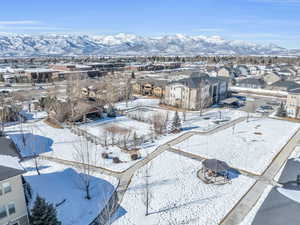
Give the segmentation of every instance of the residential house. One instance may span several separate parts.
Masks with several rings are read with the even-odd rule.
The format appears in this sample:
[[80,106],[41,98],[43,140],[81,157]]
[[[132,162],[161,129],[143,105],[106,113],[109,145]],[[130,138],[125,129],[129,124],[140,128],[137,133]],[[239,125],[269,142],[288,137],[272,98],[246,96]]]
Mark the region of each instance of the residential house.
[[246,88],[252,88],[259,89],[263,89],[266,85],[265,81],[263,79],[251,78],[247,78],[239,80],[238,80],[236,84],[236,86]]
[[11,140],[3,137],[1,137],[0,140],[1,151],[0,152],[0,225],[29,225],[28,212],[24,193],[24,189],[22,180],[22,176],[25,172],[19,163],[19,156],[15,148],[14,148]]
[[292,89],[300,88],[300,85],[297,83],[293,81],[289,81],[287,80],[285,81],[281,80],[279,81],[278,81],[268,86],[267,88],[271,90],[282,91],[286,91],[286,92],[291,90]]
[[134,93],[143,95],[154,96],[161,98],[164,96],[165,92],[165,87],[167,84],[168,83],[167,80],[163,79],[145,78],[144,78],[136,81],[133,85],[133,89]]
[[229,79],[222,77],[210,77],[206,74],[200,74],[194,73],[188,78],[183,79],[176,81],[170,82],[166,87],[164,99],[164,104],[173,106],[192,110],[196,110],[207,107],[224,99],[228,96],[228,87]]
[[249,66],[250,74],[250,75],[254,75],[254,76],[262,74],[261,73],[261,69],[257,66]]
[[282,80],[281,76],[276,72],[270,72],[266,73],[265,75],[263,75],[262,79],[264,80],[267,85],[271,85],[276,82]]
[[25,70],[25,74],[31,82],[37,83],[52,82],[52,78],[54,71],[50,69],[27,69],[29,70]]
[[288,117],[300,119],[300,88],[297,88],[289,90],[286,102],[286,109],[287,115]]
[[236,71],[231,67],[221,67],[217,72],[217,76],[224,77],[226,77],[233,78],[237,76]]
[[250,75],[250,69],[245,65],[239,65],[235,67],[236,74],[238,74],[240,76],[246,76]]

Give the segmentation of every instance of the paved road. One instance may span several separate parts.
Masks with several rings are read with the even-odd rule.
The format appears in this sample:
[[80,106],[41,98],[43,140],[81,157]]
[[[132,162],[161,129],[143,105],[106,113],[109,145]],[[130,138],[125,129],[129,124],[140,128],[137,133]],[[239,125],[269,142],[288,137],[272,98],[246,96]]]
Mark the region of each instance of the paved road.
[[[263,180],[258,180],[252,187],[237,204],[227,215],[222,221],[219,225],[238,225],[242,222],[244,218],[250,211],[259,199],[262,194],[267,186],[267,183]],[[261,175],[269,180],[273,180],[276,175],[285,162],[293,151],[297,144],[300,139],[300,128],[283,148],[264,172],[264,173]]]

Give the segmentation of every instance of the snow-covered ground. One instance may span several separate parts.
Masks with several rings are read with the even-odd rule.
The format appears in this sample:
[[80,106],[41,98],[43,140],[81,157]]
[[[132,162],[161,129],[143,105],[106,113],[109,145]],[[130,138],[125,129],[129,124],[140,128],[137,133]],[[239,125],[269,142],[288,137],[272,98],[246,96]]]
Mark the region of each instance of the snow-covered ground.
[[85,130],[89,133],[95,136],[103,137],[104,132],[105,134],[105,129],[110,127],[113,126],[129,131],[132,137],[135,131],[138,136],[143,136],[151,133],[151,125],[148,123],[141,122],[134,120],[131,119],[125,116],[119,116],[115,118],[110,118],[102,119],[92,122],[80,125],[80,128]]
[[287,92],[283,91],[270,90],[262,89],[250,88],[246,88],[234,86],[233,86],[229,89],[232,91],[239,91],[243,92],[242,91],[258,94],[265,95],[263,94],[270,95],[286,97],[287,96]]
[[115,104],[115,107],[118,109],[122,110],[129,109],[140,106],[154,106],[158,107],[160,101],[159,99],[143,98],[139,98],[137,99],[128,101],[126,106],[126,102],[120,102]]
[[[54,128],[41,121],[30,121],[29,123],[19,124],[8,127],[5,129],[10,138],[14,141],[21,153],[24,157],[43,153],[44,155],[66,160],[75,161],[75,151],[85,139],[74,134],[67,128],[61,129]],[[214,109],[205,113],[200,117],[198,112],[187,112],[186,121],[182,121],[182,127],[185,132],[192,129],[200,131],[205,131],[216,127],[231,120],[235,119],[243,115],[243,113],[235,110],[220,110]],[[132,161],[129,154],[122,152],[120,148],[115,146],[107,149],[101,146],[89,142],[88,146],[89,150],[97,160],[95,160],[95,165],[116,171],[122,171],[127,169],[138,161]],[[147,135],[151,133],[151,127],[150,123],[141,122],[122,116],[112,119],[105,119],[92,122],[81,125],[80,128],[100,138],[103,137],[103,132],[106,127],[111,125],[132,130],[131,136],[135,131],[138,137]],[[153,143],[146,143],[141,146],[140,154],[142,159],[157,147],[169,140],[177,136],[169,134],[166,136],[161,136]],[[170,111],[162,109],[149,110],[143,112],[149,117],[154,113],[165,113],[169,112],[169,123],[172,123],[174,111]],[[103,159],[100,155],[104,152],[109,153],[110,159]],[[117,164],[112,161],[112,157],[119,157],[122,163]],[[225,121],[219,124],[214,123],[220,119]],[[183,120],[183,115],[179,113],[180,116]]]
[[39,195],[55,206],[56,204],[63,203],[56,207],[58,219],[62,222],[62,225],[87,225],[96,217],[103,208],[116,187],[118,181],[115,178],[98,174],[92,174],[91,179],[91,200],[87,200],[85,197],[85,192],[82,187],[82,183],[80,180],[80,171],[63,166],[59,164],[47,161],[40,161],[40,169],[41,175],[38,175],[35,169],[33,161],[26,161],[21,164],[28,171],[24,176],[25,180],[29,183],[33,191],[33,197],[31,201],[30,207],[32,207],[36,196]]
[[[25,123],[21,126],[20,124],[8,127],[5,129],[8,136],[13,140],[23,157],[30,156],[37,154],[40,154],[65,160],[78,161],[77,156],[79,151],[89,151],[94,165],[117,171],[121,171],[126,169],[137,162],[135,161],[131,161],[128,154],[123,153],[117,146],[111,147],[107,150],[102,146],[93,144],[89,142],[86,142],[84,138],[73,134],[68,128],[60,129],[54,128],[50,126],[42,121],[38,121],[33,123]],[[104,152],[111,152],[110,157],[118,156],[125,163],[114,164],[111,159],[103,159],[100,154]],[[145,157],[146,152],[142,151],[140,156]],[[23,130],[23,135],[21,131],[21,130]]]
[[251,118],[249,122],[245,121],[238,124],[232,127],[211,135],[205,136],[194,136],[174,147],[181,150],[207,158],[214,158],[225,161],[231,166],[238,169],[242,169],[253,173],[260,174],[265,170],[274,157],[294,134],[300,126],[300,124],[272,119],[266,118]]
[[150,173],[149,182],[150,194],[150,215],[145,216],[145,207],[144,203],[145,197],[145,171],[146,165],[138,171],[133,178],[128,190],[125,194],[123,201],[116,215],[116,219],[112,225],[154,225],[158,224],[162,225],[173,224],[195,224],[215,225],[219,223],[222,219],[248,190],[255,181],[250,178],[241,175],[228,184],[222,185],[208,185],[203,183],[196,175],[197,171],[201,168],[201,163],[170,152],[164,152],[151,162],[148,166]]
[[36,120],[46,118],[48,116],[47,112],[43,111],[36,111],[28,112],[27,110],[23,110],[19,112],[21,113],[20,114],[26,118],[28,120]]

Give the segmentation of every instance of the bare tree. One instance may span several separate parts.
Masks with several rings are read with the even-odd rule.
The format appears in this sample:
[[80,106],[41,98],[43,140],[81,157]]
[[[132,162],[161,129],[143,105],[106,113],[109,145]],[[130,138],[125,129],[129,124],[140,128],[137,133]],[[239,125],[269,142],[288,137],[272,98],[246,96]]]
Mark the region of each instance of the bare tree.
[[73,156],[75,161],[79,163],[75,166],[77,166],[79,171],[80,171],[79,178],[79,187],[83,189],[85,192],[85,198],[89,200],[91,199],[91,189],[92,187],[91,182],[92,176],[94,172],[92,165],[95,165],[96,161],[96,157],[95,152],[97,151],[93,151],[91,144],[83,137],[80,137],[79,142],[75,144],[74,145],[75,153],[74,151],[74,156]]
[[132,80],[131,78],[127,78],[126,80],[125,89],[125,95],[126,107],[128,107],[128,102],[132,95],[132,87],[131,80]]
[[[150,205],[153,198],[150,181],[152,166],[152,161],[149,161],[144,167],[140,169],[139,173],[144,183],[141,198],[142,196],[142,201],[145,206],[145,216],[148,216],[150,213]],[[148,157],[148,152],[147,155]]]
[[[37,142],[37,138],[35,134],[34,135],[34,131],[35,125],[31,126],[31,135],[32,137],[31,142],[27,143],[30,144],[31,144],[31,149],[33,156],[33,160],[36,171],[38,175],[42,174],[40,173],[41,159],[39,157],[39,152],[43,152],[42,151],[38,151],[37,147],[39,146],[40,150],[44,150],[46,146],[45,147],[46,143],[39,143]],[[23,136],[24,138],[24,133]]]
[[156,113],[152,115],[152,123],[155,134],[160,135],[161,135],[167,132],[168,115],[168,112],[167,114],[161,113]]

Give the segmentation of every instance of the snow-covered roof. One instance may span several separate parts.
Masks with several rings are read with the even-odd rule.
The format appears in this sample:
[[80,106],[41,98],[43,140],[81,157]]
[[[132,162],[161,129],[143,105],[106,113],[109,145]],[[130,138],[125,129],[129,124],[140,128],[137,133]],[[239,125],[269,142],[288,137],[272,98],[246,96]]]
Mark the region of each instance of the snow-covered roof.
[[41,73],[50,72],[54,72],[54,70],[50,69],[46,69],[38,68],[40,69],[36,68],[38,69],[29,69],[25,70],[25,72],[32,73]]
[[14,148],[11,140],[6,138],[0,138],[0,147],[1,145],[0,154],[0,181],[8,179],[8,178],[16,176],[24,173],[24,171],[19,162],[20,161],[19,156],[16,149]]

